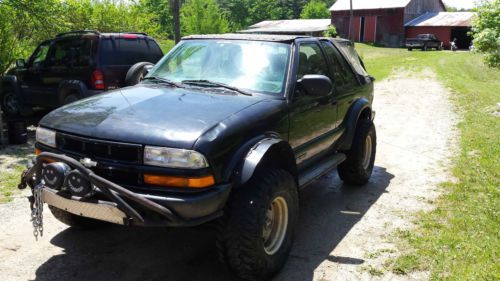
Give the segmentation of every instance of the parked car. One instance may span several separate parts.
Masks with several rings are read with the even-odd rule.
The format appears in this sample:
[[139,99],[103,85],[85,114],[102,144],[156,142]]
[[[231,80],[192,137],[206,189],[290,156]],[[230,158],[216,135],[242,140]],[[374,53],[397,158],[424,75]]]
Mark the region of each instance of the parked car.
[[435,35],[433,34],[420,34],[415,38],[408,38],[406,41],[406,47],[410,52],[414,49],[420,49],[424,51],[426,51],[433,48],[437,50],[442,50],[443,42],[437,39]]
[[341,179],[351,188],[367,183],[373,171],[376,149],[375,113],[372,109],[374,79],[367,73],[351,42],[343,39],[319,38],[302,36],[226,34],[186,37],[154,67],[139,85],[85,99],[55,110],[41,119],[36,136],[36,162],[24,174],[20,189],[29,185],[32,189],[33,214],[36,234],[42,222],[41,211],[44,202],[48,204],[53,215],[63,223],[76,227],[89,227],[103,221],[125,225],[173,227],[198,225],[218,219],[218,250],[221,258],[235,274],[247,280],[268,280],[282,268],[292,245],[299,214],[299,191],[318,178],[336,168]]
[[109,90],[118,88],[138,82],[146,67],[150,67],[162,57],[163,53],[157,43],[150,37],[142,33],[100,33],[96,31],[74,31],[57,35],[56,38],[42,42],[36,49],[27,62],[20,58],[16,63],[16,67],[7,72],[0,84],[0,100],[3,111],[9,115],[29,115],[33,107],[41,107],[49,109],[53,109],[65,104]]

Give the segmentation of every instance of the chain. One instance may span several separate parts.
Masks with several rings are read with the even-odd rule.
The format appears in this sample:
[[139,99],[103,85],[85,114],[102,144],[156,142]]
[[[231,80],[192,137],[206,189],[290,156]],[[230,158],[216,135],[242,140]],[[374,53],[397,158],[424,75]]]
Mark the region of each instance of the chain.
[[33,206],[31,214],[31,219],[33,226],[34,230],[33,231],[33,235],[37,241],[38,235],[43,236],[43,205],[42,194],[43,184],[39,184],[33,188],[33,196],[34,198],[33,202]]

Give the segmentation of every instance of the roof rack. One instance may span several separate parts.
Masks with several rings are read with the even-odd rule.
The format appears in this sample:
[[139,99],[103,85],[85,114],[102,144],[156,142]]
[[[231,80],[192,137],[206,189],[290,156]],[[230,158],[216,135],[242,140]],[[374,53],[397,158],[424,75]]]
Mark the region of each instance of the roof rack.
[[148,34],[144,32],[119,32],[121,33],[130,34],[134,34],[148,36]]
[[58,34],[56,37],[61,37],[70,35],[85,34],[91,33],[96,35],[100,35],[100,32],[93,30],[75,30],[77,31],[72,31]]

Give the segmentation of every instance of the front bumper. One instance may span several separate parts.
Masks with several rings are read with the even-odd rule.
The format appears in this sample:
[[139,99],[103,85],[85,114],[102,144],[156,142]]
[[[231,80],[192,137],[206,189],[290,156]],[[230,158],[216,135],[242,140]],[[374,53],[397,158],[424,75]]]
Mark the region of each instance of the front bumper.
[[43,168],[43,163],[48,160],[66,163],[73,169],[78,169],[94,185],[98,188],[98,194],[88,199],[72,196],[67,193],[44,187],[42,191],[42,197],[45,203],[77,215],[124,225],[153,226],[192,226],[201,224],[214,219],[222,215],[222,210],[228,198],[231,188],[231,184],[219,185],[215,186],[209,190],[195,194],[155,195],[133,192],[123,187],[98,176],[74,159],[63,155],[48,152],[44,152],[37,156],[34,166],[28,169],[24,174],[19,189],[29,184],[32,188],[41,182],[41,172]]

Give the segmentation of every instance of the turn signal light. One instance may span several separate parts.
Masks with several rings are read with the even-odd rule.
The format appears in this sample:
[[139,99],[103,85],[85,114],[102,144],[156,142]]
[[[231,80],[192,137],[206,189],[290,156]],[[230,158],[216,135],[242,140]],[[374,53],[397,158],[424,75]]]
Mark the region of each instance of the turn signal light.
[[215,183],[214,177],[211,175],[196,178],[182,177],[171,176],[152,174],[144,174],[144,182],[147,184],[159,186],[174,187],[202,188],[208,187],[214,185]]
[[[42,152],[40,149],[36,148],[35,149],[35,155],[37,155],[37,156],[41,154]],[[46,159],[42,162],[47,163],[51,163],[56,162],[56,161],[48,159]]]

